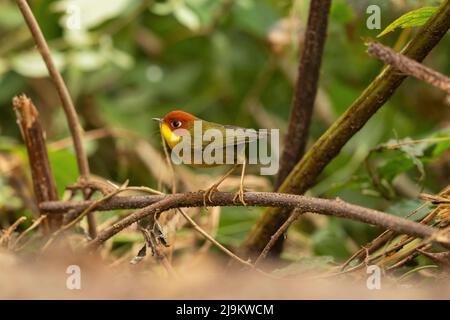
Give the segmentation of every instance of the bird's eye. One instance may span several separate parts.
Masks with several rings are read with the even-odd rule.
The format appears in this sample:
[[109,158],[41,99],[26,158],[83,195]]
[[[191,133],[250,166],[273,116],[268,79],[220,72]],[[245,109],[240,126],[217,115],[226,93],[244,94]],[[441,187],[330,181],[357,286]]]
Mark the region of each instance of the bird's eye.
[[181,121],[174,121],[173,120],[172,125],[173,128],[177,128],[181,127],[182,123]]

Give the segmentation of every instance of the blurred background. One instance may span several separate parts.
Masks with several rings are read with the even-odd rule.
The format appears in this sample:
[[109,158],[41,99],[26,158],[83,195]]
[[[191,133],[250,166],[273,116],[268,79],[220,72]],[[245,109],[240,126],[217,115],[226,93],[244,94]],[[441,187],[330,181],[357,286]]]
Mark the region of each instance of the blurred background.
[[[170,110],[181,109],[210,121],[255,128],[280,128],[282,135],[287,128],[292,94],[310,1],[296,0],[116,0],[76,1],[80,8],[81,20],[80,29],[65,27],[73,14],[69,1],[33,0],[30,4],[51,48],[54,60],[67,83],[86,133],[86,145],[93,174],[120,184],[130,178],[130,185],[143,185],[170,192],[170,175],[164,162],[160,136],[152,117],[162,117]],[[309,195],[331,198],[338,197],[350,202],[404,216],[421,204],[416,195],[422,191],[435,194],[450,183],[450,142],[436,138],[449,136],[450,103],[443,92],[418,80],[408,78],[396,93],[328,166]],[[31,97],[39,111],[46,134],[52,166],[60,196],[64,197],[64,187],[77,181],[78,173],[65,119],[57,94],[20,13],[13,1],[0,0],[0,224],[5,227],[22,215],[32,216],[38,211],[34,208],[26,154],[11,103],[13,96],[24,93]],[[382,30],[369,30],[366,26],[368,4],[380,5],[382,29],[405,12],[424,6],[436,6],[440,1],[426,0],[333,0],[327,39],[322,64],[319,91],[309,138],[312,143],[341,115],[380,71],[383,65],[366,54],[365,38],[374,38]],[[315,216],[309,223],[300,223],[290,229],[282,257],[288,261],[295,261],[305,256],[323,256],[336,261],[342,261],[381,231],[376,228],[355,222]],[[208,215],[196,214],[196,219],[213,233],[220,242],[232,248],[238,246],[263,210],[259,208],[222,208]],[[224,169],[196,170],[177,166],[178,189],[193,191],[211,184]],[[424,62],[444,74],[450,75],[450,41],[448,34]],[[135,242],[142,246],[142,237],[135,232],[116,235],[110,249],[120,256],[128,252],[136,254]],[[400,50],[418,29],[414,28],[394,31],[380,40],[385,44]],[[273,177],[258,177],[256,169],[250,169],[249,189],[272,191]],[[182,231],[177,235],[179,250],[201,245],[200,237]],[[375,148],[381,144],[419,139],[432,139],[395,148]],[[101,224],[114,218],[115,212],[98,214]],[[233,178],[227,188],[236,188]]]

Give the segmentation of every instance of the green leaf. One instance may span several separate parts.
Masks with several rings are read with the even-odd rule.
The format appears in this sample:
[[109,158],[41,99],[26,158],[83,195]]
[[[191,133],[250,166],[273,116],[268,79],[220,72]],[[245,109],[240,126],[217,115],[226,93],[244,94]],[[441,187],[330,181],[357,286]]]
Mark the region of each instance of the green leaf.
[[346,246],[346,236],[345,232],[342,227],[341,223],[337,220],[331,219],[329,223],[326,227],[322,228],[312,235],[312,240],[314,251],[316,255],[327,256],[332,256],[338,259],[344,259],[348,257],[350,253]]
[[17,210],[21,207],[22,203],[22,201],[16,195],[13,188],[9,185],[7,183],[6,179],[0,176],[0,209],[6,208],[9,210]]
[[[420,207],[423,202],[415,199],[406,199],[395,203],[387,208],[386,212],[390,213],[396,216],[399,216],[405,218]],[[410,219],[415,220],[420,220],[430,213],[429,207],[423,207],[412,215]]]
[[59,196],[62,196],[66,186],[72,184],[76,182],[78,177],[78,171],[75,157],[74,153],[67,150],[59,150],[55,151],[53,150],[49,150],[49,158],[52,170],[55,180],[57,187]]
[[165,16],[163,15],[168,15],[173,13],[175,7],[173,3],[170,1],[166,1],[168,2],[159,3],[155,3],[152,7],[151,5],[150,11],[155,14]]
[[0,59],[0,76],[7,71],[8,71],[9,68],[8,63],[7,61],[1,58]]
[[223,5],[222,1],[212,0],[186,0],[186,5],[193,9],[200,20],[202,25],[205,25],[211,22],[215,18],[215,14],[221,10],[221,6]]
[[0,5],[0,26],[4,29],[8,29],[18,27],[23,23],[23,19],[21,15],[19,10],[17,10],[17,6],[13,3],[5,2],[7,3],[3,2]]
[[337,0],[339,1],[334,1],[332,2],[331,11],[331,17],[339,23],[344,24],[348,23],[354,19],[355,15],[352,7],[344,1],[342,0]]
[[434,138],[442,138],[444,139],[448,138],[448,140],[437,141],[433,148],[431,153],[431,157],[432,159],[436,159],[440,157],[443,153],[450,149],[450,136],[446,134],[437,134],[432,137]]
[[231,10],[235,25],[243,30],[259,36],[265,36],[272,26],[279,20],[279,16],[273,8],[264,1],[247,0],[243,0],[237,2],[232,8]]
[[[22,75],[26,77],[35,78],[45,77],[48,76],[48,71],[44,62],[41,56],[36,50],[26,52],[17,54],[16,54],[11,61],[11,66],[13,70]],[[56,68],[60,71],[64,68],[65,64],[65,60],[64,55],[52,49],[52,58]]]
[[393,31],[398,28],[402,28],[403,29],[412,27],[421,26],[426,23],[426,22],[436,11],[438,7],[424,7],[416,10],[411,11],[403,15],[397,19],[385,28],[377,37],[381,37]]
[[386,180],[387,182],[391,183],[397,175],[408,171],[414,167],[414,163],[410,158],[406,156],[406,154],[395,152],[395,154],[389,155],[387,154],[383,157],[386,163],[380,166],[377,170],[379,177]]
[[176,6],[174,13],[175,18],[177,19],[179,23],[180,23],[189,29],[194,31],[199,29],[201,25],[199,17],[197,15],[192,9],[185,5],[178,5],[180,6]]
[[71,64],[83,71],[92,71],[103,67],[106,61],[105,55],[98,51],[90,50],[85,50],[81,51],[75,51],[70,54],[68,58]]
[[59,12],[65,12],[66,14],[60,21],[61,25],[65,28],[67,19],[70,14],[74,16],[79,15],[82,29],[89,29],[95,27],[108,20],[116,17],[125,12],[128,8],[132,7],[135,2],[134,0],[117,0],[113,1],[105,0],[98,0],[94,1],[88,0],[62,0],[57,2],[53,6],[53,10]]

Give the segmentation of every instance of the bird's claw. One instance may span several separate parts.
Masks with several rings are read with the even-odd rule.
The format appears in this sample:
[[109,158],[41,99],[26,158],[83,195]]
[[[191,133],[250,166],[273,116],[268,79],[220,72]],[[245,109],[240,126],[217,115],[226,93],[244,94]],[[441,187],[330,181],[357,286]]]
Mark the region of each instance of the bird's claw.
[[218,186],[214,185],[209,188],[209,189],[204,192],[203,199],[203,204],[205,208],[207,205],[207,199],[209,203],[211,203],[212,201],[212,199],[213,193],[218,191],[217,187]]
[[242,187],[241,187],[238,192],[236,192],[232,202],[237,203],[239,199],[240,204],[241,203],[245,206],[247,206],[247,204],[244,199],[244,194],[247,190]]

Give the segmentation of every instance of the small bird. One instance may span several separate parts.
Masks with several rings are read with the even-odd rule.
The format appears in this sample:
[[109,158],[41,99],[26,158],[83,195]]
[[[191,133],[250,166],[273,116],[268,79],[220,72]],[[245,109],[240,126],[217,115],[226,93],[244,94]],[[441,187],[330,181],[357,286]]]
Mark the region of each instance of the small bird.
[[[165,141],[171,150],[181,142],[183,138],[183,132],[188,132],[192,138],[192,142],[195,138],[194,122],[201,121],[201,132],[202,136],[208,129],[214,129],[222,133],[223,141],[222,139],[223,153],[224,157],[229,148],[246,151],[242,148],[237,148],[238,146],[243,147],[244,144],[255,141],[260,137],[256,131],[252,129],[247,129],[229,125],[224,125],[203,120],[193,115],[186,112],[177,110],[178,111],[172,111],[162,118],[154,118],[152,119],[159,122],[160,131]],[[217,191],[218,186],[228,177],[242,164],[241,178],[239,192],[236,193],[235,201],[237,199],[246,206],[244,199],[244,177],[247,161],[245,157],[245,153],[239,151],[234,153],[234,164],[232,168],[206,191],[204,200],[205,204],[207,198],[210,202],[213,192]],[[213,163],[209,164],[203,162],[199,164],[191,163],[187,164],[193,167],[211,167],[225,164],[225,160],[221,164]],[[202,140],[199,151],[203,152],[211,142]],[[196,151],[195,143],[191,143],[191,154]],[[231,138],[228,135],[232,134]]]

